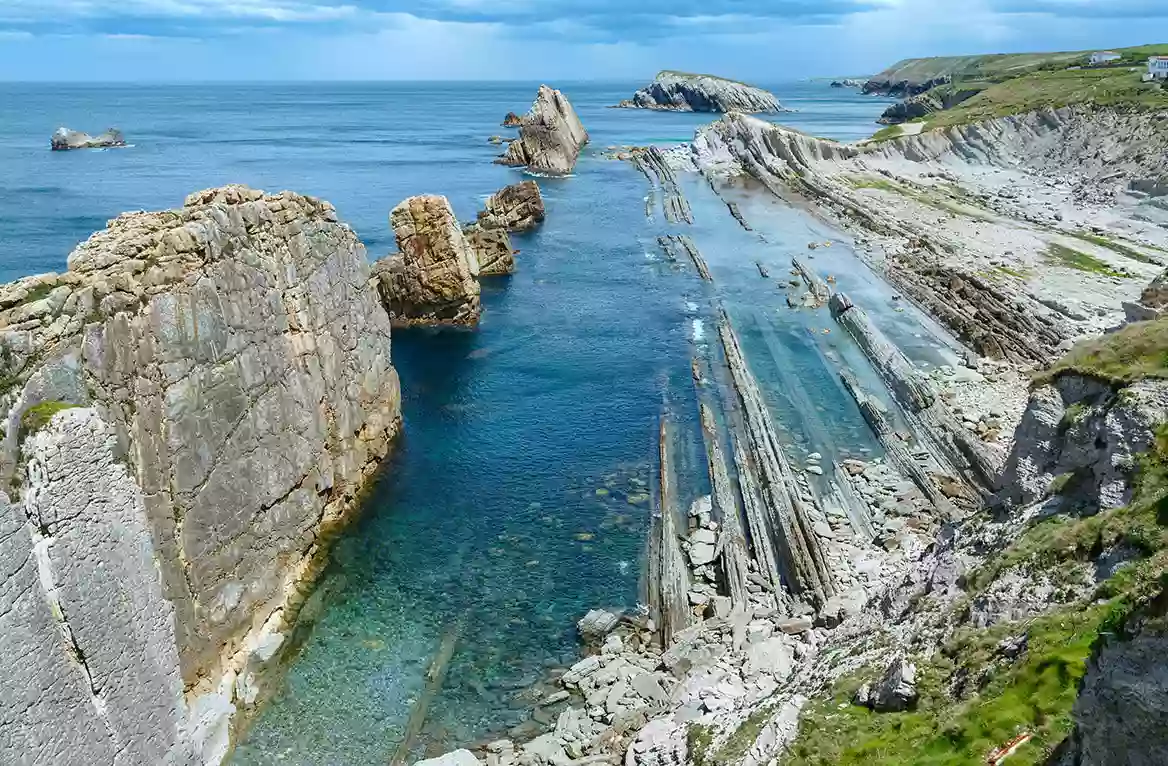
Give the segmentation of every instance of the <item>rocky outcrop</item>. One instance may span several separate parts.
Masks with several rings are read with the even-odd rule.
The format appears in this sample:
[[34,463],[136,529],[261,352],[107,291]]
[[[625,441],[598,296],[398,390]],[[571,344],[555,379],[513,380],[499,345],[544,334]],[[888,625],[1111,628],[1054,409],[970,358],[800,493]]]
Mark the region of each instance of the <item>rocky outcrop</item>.
[[894,70],[874,76],[863,85],[862,92],[867,94],[891,96],[901,98],[909,98],[920,94],[940,85],[946,85],[952,82],[952,75],[940,75],[924,77],[903,77]]
[[369,285],[369,265],[361,243],[327,203],[287,192],[270,196],[241,186],[193,194],[177,211],[123,214],[72,252],[67,273],[28,278],[0,288],[0,363],[3,367],[1,473],[14,496],[0,500],[0,673],[18,685],[0,700],[0,762],[31,764],[116,763],[217,764],[230,747],[233,723],[263,700],[265,673],[274,666],[332,533],[346,519],[400,427],[400,393],[390,358],[390,324]]
[[1155,278],[1142,292],[1138,302],[1127,302],[1123,304],[1126,320],[1130,322],[1147,321],[1158,319],[1168,314],[1168,271],[1165,271]]
[[509,232],[522,232],[536,228],[545,218],[545,208],[538,184],[530,179],[506,187],[489,197],[483,211],[478,212],[478,224],[485,229],[502,229]]
[[622,101],[618,106],[624,108],[638,108],[669,111],[726,113],[733,111],[748,113],[772,113],[786,111],[774,95],[765,90],[738,82],[708,75],[698,75],[663,70],[652,83],[636,92],[632,99]]
[[509,144],[507,151],[497,162],[506,165],[527,167],[532,171],[557,175],[564,175],[572,172],[582,147],[588,142],[588,135],[567,98],[561,92],[542,84],[530,111],[520,120],[518,138]]
[[1119,388],[1097,379],[1071,374],[1059,376],[1053,383],[1036,388],[1017,431],[1003,478],[1002,499],[1012,505],[1027,504],[1056,493],[1089,511],[1124,506],[1132,499],[1139,455],[1148,451],[1155,442],[1157,428],[1168,420],[1168,382],[1148,378]]
[[876,122],[887,125],[899,124],[923,117],[959,105],[981,92],[981,87],[964,88],[955,86],[939,86],[892,105],[885,110]]
[[478,322],[480,312],[479,259],[464,234],[446,197],[426,195],[407,198],[391,211],[390,222],[395,232],[399,253],[379,261],[373,265],[373,276],[385,308],[394,324],[404,326],[423,324],[473,325]]
[[505,117],[502,123],[503,127],[519,127],[522,123],[522,118],[514,112],[509,112]]
[[53,135],[51,139],[51,149],[55,151],[95,148],[126,147],[126,142],[122,133],[114,127],[95,137],[85,133],[61,127]]
[[862,88],[865,83],[863,79],[845,78],[846,79],[831,81],[831,88]]
[[514,251],[507,231],[500,228],[486,228],[479,224],[470,224],[463,229],[463,233],[476,258],[480,277],[499,276],[511,274],[515,269]]

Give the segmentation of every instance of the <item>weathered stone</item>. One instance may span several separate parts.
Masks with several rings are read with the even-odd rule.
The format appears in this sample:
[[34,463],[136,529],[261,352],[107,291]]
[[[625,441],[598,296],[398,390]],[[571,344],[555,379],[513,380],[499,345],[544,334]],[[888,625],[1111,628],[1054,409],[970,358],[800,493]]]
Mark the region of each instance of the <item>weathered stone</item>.
[[477,260],[480,277],[509,275],[515,271],[514,252],[510,238],[505,230],[499,228],[486,229],[476,223],[464,228],[463,233]]
[[[331,531],[343,522],[401,426],[398,381],[390,362],[390,324],[370,287],[365,249],[328,203],[290,193],[271,196],[239,186],[192,194],[178,211],[124,214],[74,250],[59,283],[73,286],[23,331],[0,333],[12,386],[4,414],[6,435],[0,447],[4,480],[20,487],[13,505],[0,504],[0,672],[30,696],[0,695],[0,762],[29,764],[92,763],[217,763],[230,748],[234,716],[264,694],[264,669],[279,662],[283,621],[294,621]],[[21,306],[11,301],[0,313],[2,327]]]
[[908,710],[916,704],[918,693],[915,686],[915,665],[902,658],[895,658],[887,668],[883,677],[872,691],[870,699],[873,710],[880,712],[891,712]]
[[619,107],[670,111],[726,113],[732,111],[750,113],[786,111],[772,93],[765,90],[738,82],[708,75],[697,75],[671,71],[661,71],[650,85],[636,92],[632,99],[620,102]]
[[588,136],[568,99],[561,92],[541,84],[536,99],[527,115],[521,119],[518,139],[509,144],[507,151],[497,162],[501,164],[516,166],[526,166],[533,171],[562,175],[570,173],[574,168],[581,149],[588,141]]
[[390,216],[400,253],[374,263],[373,274],[384,306],[394,324],[403,325],[428,324],[470,325],[478,323],[480,311],[479,260],[460,228],[446,197],[430,195],[410,197],[395,207]]
[[601,609],[593,609],[577,622],[577,628],[581,636],[587,640],[595,640],[602,639],[614,630],[619,623],[621,614]]
[[488,229],[503,229],[510,232],[521,232],[536,228],[545,218],[545,208],[538,184],[534,180],[528,179],[517,184],[509,185],[487,199],[484,210],[478,213],[478,222],[481,227]]
[[115,128],[111,128],[104,133],[95,137],[85,133],[61,127],[53,135],[51,139],[51,150],[56,151],[95,148],[125,147],[126,142],[121,132]]
[[418,761],[414,766],[481,766],[481,763],[470,750],[463,749],[459,749],[435,758]]

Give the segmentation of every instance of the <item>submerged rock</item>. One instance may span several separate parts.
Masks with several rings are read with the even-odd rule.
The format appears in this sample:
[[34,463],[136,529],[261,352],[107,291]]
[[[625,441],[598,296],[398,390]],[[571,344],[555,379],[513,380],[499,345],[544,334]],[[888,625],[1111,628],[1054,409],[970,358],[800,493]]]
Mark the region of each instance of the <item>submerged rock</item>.
[[370,286],[366,250],[329,204],[288,192],[275,195],[233,186],[193,194],[178,210],[123,214],[74,250],[65,273],[23,279],[0,288],[0,365],[9,384],[0,404],[5,426],[0,448],[0,478],[15,494],[0,498],[0,568],[5,607],[0,610],[0,671],[11,685],[0,698],[0,763],[218,763],[229,750],[235,718],[263,701],[264,671],[275,665],[330,532],[344,521],[401,426],[398,380],[390,361],[390,323]]
[[85,133],[61,127],[53,135],[51,139],[51,149],[55,151],[94,148],[122,147],[127,144],[121,131],[115,128],[111,128],[100,135],[95,137]]
[[478,322],[480,311],[479,261],[477,255],[462,231],[447,198],[435,195],[409,197],[392,210],[390,218],[400,253],[374,263],[373,273],[383,304],[393,323],[400,325],[440,324],[453,325],[473,325]]
[[507,151],[497,162],[504,165],[525,166],[534,171],[560,175],[568,174],[573,170],[582,147],[588,142],[588,135],[567,98],[561,92],[542,84],[530,111],[520,121],[518,138],[509,144]]
[[463,233],[475,254],[479,268],[479,277],[507,275],[515,271],[514,251],[507,231],[499,228],[488,229],[479,224],[471,224],[464,228]]
[[708,75],[698,75],[669,71],[663,71],[657,75],[653,83],[635,93],[632,99],[621,102],[618,106],[625,108],[640,108],[673,111],[726,113],[732,111],[754,113],[772,113],[786,111],[774,95],[762,89],[735,81]]
[[478,225],[488,229],[503,229],[509,232],[520,232],[536,228],[545,219],[545,209],[539,187],[535,181],[530,179],[506,187],[488,198],[484,210],[478,213]]

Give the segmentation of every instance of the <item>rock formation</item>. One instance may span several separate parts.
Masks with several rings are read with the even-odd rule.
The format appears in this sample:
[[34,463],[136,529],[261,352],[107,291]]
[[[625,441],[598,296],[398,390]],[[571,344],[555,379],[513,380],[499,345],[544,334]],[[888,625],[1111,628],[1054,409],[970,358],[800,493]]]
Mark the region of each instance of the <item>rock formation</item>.
[[373,274],[384,306],[394,324],[406,326],[421,324],[471,325],[477,324],[480,313],[479,261],[456,219],[446,197],[428,195],[410,197],[393,209],[390,218],[400,253],[374,263]]
[[876,122],[887,125],[899,124],[923,117],[958,105],[978,94],[984,88],[978,87],[939,86],[889,106]]
[[463,229],[463,233],[476,258],[480,277],[499,276],[513,273],[515,269],[514,249],[507,231],[501,228],[486,228],[481,224],[470,224]]
[[287,192],[271,196],[240,186],[192,194],[178,211],[123,214],[70,254],[68,272],[27,278],[0,288],[0,356],[5,384],[0,403],[5,423],[0,469],[12,497],[0,497],[0,671],[12,686],[0,699],[0,762],[31,764],[98,763],[217,764],[230,747],[233,720],[263,699],[264,671],[275,662],[332,532],[345,519],[400,427],[400,393],[390,358],[390,323],[370,287],[365,249],[327,203]]
[[51,149],[55,151],[94,148],[121,147],[127,145],[123,135],[117,128],[111,128],[104,133],[95,137],[85,133],[61,127],[53,135],[51,139]]
[[846,78],[842,80],[836,80],[831,83],[831,88],[860,88],[865,84],[865,80],[850,78]]
[[503,127],[519,127],[522,123],[522,118],[514,112],[509,112],[505,117],[502,123]]
[[952,82],[952,75],[939,75],[925,78],[913,77],[905,77],[892,71],[875,76],[863,85],[862,92],[866,94],[884,95],[902,98],[908,98],[925,92],[932,88]]
[[539,187],[535,181],[530,179],[506,187],[488,198],[484,210],[478,213],[478,224],[484,228],[505,230],[509,232],[521,232],[536,228],[545,219],[545,208]]
[[733,111],[752,113],[772,113],[786,111],[774,95],[762,89],[742,83],[708,75],[698,75],[669,71],[661,71],[650,85],[636,92],[632,99],[623,101],[617,106],[624,108],[640,108],[671,111],[727,113]]
[[558,175],[568,174],[573,170],[582,147],[588,142],[588,135],[567,98],[561,92],[542,84],[530,111],[520,121],[518,139],[510,143],[506,153],[496,162],[506,165],[527,167],[532,171]]

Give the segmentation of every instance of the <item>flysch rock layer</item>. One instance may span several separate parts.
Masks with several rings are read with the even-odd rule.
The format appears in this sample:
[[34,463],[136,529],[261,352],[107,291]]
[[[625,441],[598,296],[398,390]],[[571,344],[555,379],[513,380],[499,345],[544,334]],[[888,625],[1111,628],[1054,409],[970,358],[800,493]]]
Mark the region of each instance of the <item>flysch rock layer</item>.
[[561,92],[541,84],[536,98],[529,112],[520,120],[518,138],[509,144],[507,151],[497,162],[501,164],[513,166],[526,166],[530,171],[555,175],[565,175],[572,172],[582,148],[588,141],[589,137],[570,102]]
[[653,82],[635,93],[632,99],[623,101],[618,106],[624,108],[639,108],[668,111],[727,113],[736,111],[750,113],[774,113],[786,111],[775,96],[766,90],[735,81],[708,75],[698,75],[667,71],[659,73]]
[[400,252],[379,261],[373,265],[373,276],[384,306],[394,323],[400,325],[447,325],[464,326],[477,324],[480,314],[479,257],[462,231],[447,198],[434,195],[409,197],[392,210],[390,218]]
[[487,229],[501,229],[511,232],[522,232],[536,228],[545,218],[545,207],[539,187],[536,181],[530,179],[507,186],[489,197],[485,204],[485,209],[478,213],[478,224]]
[[235,185],[194,194],[176,211],[123,214],[72,252],[67,273],[27,278],[0,288],[0,357],[6,389],[0,398],[5,420],[1,470],[13,494],[0,502],[0,673],[15,684],[0,699],[0,762],[16,764],[214,764],[227,754],[236,727],[265,696],[265,673],[273,667],[330,535],[345,521],[400,428],[400,390],[390,359],[390,322],[370,285],[365,248],[326,202],[286,192],[274,196]]

